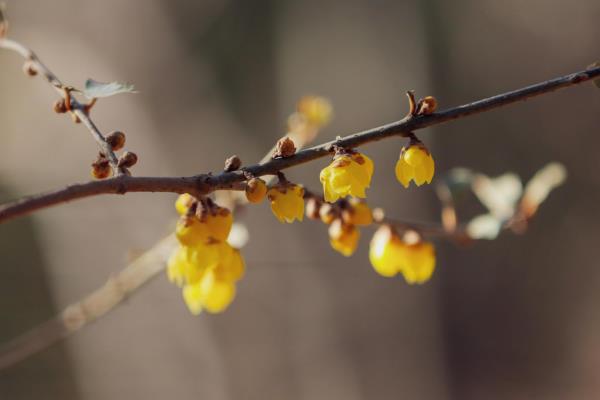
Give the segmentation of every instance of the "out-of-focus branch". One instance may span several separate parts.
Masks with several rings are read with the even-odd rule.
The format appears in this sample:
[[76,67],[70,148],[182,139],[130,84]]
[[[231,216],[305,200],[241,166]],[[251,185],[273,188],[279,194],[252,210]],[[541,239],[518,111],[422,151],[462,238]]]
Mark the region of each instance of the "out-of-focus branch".
[[33,71],[38,74],[41,74],[46,80],[64,100],[67,107],[87,128],[91,133],[100,148],[100,150],[108,160],[115,175],[118,176],[124,173],[124,170],[118,166],[118,159],[111,146],[90,117],[88,111],[88,106],[77,101],[70,93],[71,89],[62,83],[60,79],[46,66],[32,50],[13,40],[4,38],[0,38],[0,48],[11,50],[16,52],[26,59]]
[[130,295],[164,270],[165,264],[176,242],[175,236],[171,235],[158,243],[150,250],[139,257],[120,272],[111,277],[104,285],[81,300],[66,307],[60,314],[5,344],[0,347],[0,371],[50,346],[58,341],[67,337],[85,326],[94,322],[112,310]]
[[203,174],[190,177],[177,178],[165,177],[138,177],[120,176],[105,180],[74,185],[51,192],[33,196],[0,206],[0,222],[41,209],[76,199],[102,194],[123,194],[130,191],[141,192],[167,192],[182,193],[187,192],[197,196],[205,195],[217,190],[229,190],[237,188],[246,180],[248,175],[254,176],[273,175],[282,170],[327,156],[333,151],[333,147],[354,148],[372,142],[395,136],[407,136],[413,131],[449,121],[488,111],[506,105],[592,80],[600,76],[600,67],[594,67],[516,90],[428,115],[418,116],[409,115],[401,120],[341,138],[298,152],[290,157],[271,159],[269,161],[246,167],[242,170],[217,174]]

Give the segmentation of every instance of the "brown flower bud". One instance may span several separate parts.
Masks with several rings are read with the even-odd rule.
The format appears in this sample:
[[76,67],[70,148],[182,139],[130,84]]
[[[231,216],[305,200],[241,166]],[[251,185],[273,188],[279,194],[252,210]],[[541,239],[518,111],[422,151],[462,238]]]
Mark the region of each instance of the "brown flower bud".
[[323,203],[319,210],[319,216],[323,223],[327,224],[331,224],[336,217],[336,213],[334,207],[329,203]]
[[418,105],[417,108],[417,115],[428,115],[434,113],[437,108],[437,101],[434,97],[430,96],[425,97],[425,98],[420,100]]
[[296,148],[294,142],[290,138],[286,136],[278,140],[275,151],[272,156],[272,158],[283,158],[291,156],[296,153]]
[[117,151],[123,148],[125,144],[126,138],[124,133],[119,131],[113,131],[106,136],[106,140],[107,142],[111,147],[113,151]]
[[67,109],[66,108],[65,100],[61,98],[61,99],[55,101],[54,105],[53,103],[53,108],[54,112],[59,113],[57,114],[66,113]]
[[82,122],[81,121],[81,120],[78,115],[73,112],[71,114],[71,118],[73,122],[77,124]]
[[236,155],[234,155],[225,160],[225,165],[224,170],[225,172],[229,172],[237,170],[240,168],[242,163],[240,158]]
[[32,76],[30,77],[36,76],[38,72],[35,65],[32,61],[26,61],[23,65],[23,72],[28,76]]
[[309,197],[307,201],[306,200],[305,210],[306,216],[310,219],[311,219],[315,220],[320,219],[320,210],[322,206],[322,202],[317,198],[315,197]]
[[103,154],[99,154],[95,162],[91,165],[92,167],[91,174],[94,178],[99,179],[103,179],[107,178],[112,175],[112,170],[109,161],[105,158]]
[[132,152],[128,151],[126,151],[126,152],[122,154],[118,161],[118,167],[123,168],[129,168],[136,164],[138,160],[138,158],[136,154]]

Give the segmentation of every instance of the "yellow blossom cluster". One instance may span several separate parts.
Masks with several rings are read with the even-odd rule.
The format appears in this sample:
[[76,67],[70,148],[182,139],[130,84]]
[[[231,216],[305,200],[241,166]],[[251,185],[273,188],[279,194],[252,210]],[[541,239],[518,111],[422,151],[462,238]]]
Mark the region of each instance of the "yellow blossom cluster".
[[[270,186],[257,176],[246,175],[245,195],[249,203],[259,203],[266,197],[269,201],[272,213],[282,223],[302,221],[306,211],[307,217],[320,220],[327,225],[330,244],[334,250],[347,257],[355,253],[361,234],[359,228],[374,223],[373,213],[364,200],[374,172],[374,163],[369,157],[354,150],[333,146],[335,154],[331,163],[321,171],[319,178],[323,188],[323,198],[306,190],[303,186],[289,182],[281,172],[277,172],[278,182]],[[183,297],[190,311],[196,315],[204,310],[215,314],[225,310],[235,296],[236,283],[244,273],[244,261],[239,251],[227,243],[233,220],[230,210],[218,206],[209,198],[197,199],[187,194],[179,196],[175,206],[181,217],[177,225],[176,234],[180,244],[169,260],[167,271],[169,279],[182,288]],[[401,274],[408,284],[423,283],[430,278],[435,268],[435,251],[431,243],[423,241],[418,233],[412,231],[412,239],[407,240],[406,235],[401,238],[391,227],[378,218],[379,228],[371,240],[369,257],[374,270],[382,276],[391,277]],[[398,181],[407,189],[411,180],[418,186],[431,182],[434,174],[434,161],[428,149],[411,133],[409,146],[402,148],[395,170]],[[297,113],[289,122],[291,132],[307,132],[318,128],[327,122],[331,115],[330,104],[321,98],[307,97],[300,102]],[[296,150],[293,141],[287,135],[284,141],[280,141],[272,157],[283,158],[291,156]]]
[[198,314],[204,310],[213,313],[219,313],[225,310],[234,299],[236,290],[236,282],[243,276],[245,267],[244,261],[239,251],[227,243],[227,238],[231,230],[233,219],[230,211],[209,201],[201,203],[188,194],[183,194],[177,200],[175,206],[181,217],[177,224],[176,231],[176,236],[180,244],[170,256],[167,266],[167,273],[169,280],[182,288],[183,298],[191,313]]

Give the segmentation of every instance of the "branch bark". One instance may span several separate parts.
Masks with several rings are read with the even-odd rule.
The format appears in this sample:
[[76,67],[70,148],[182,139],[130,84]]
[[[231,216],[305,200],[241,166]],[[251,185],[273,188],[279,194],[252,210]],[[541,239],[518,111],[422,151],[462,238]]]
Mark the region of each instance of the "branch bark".
[[65,101],[72,110],[71,112],[83,123],[90,132],[97,143],[101,151],[107,158],[116,177],[126,172],[118,166],[118,159],[111,146],[86,111],[86,106],[78,101],[73,97],[69,95],[69,89],[39,58],[32,50],[13,40],[4,38],[0,38],[0,48],[15,51],[33,65],[34,70],[42,75],[45,79]]
[[124,194],[128,192],[159,192],[188,193],[198,196],[206,195],[216,190],[240,189],[240,184],[247,180],[245,172],[254,176],[273,175],[282,170],[318,159],[330,154],[334,145],[339,147],[354,148],[372,142],[395,136],[406,136],[413,131],[475,114],[489,111],[503,106],[545,94],[560,89],[580,84],[600,77],[600,66],[586,70],[577,72],[546,81],[425,116],[408,116],[398,121],[357,133],[301,151],[290,157],[274,159],[245,168],[239,171],[221,173],[217,175],[205,174],[188,177],[131,177],[123,175],[105,180],[73,185],[47,193],[40,194],[5,204],[0,207],[0,223],[45,208],[78,199],[103,194]]

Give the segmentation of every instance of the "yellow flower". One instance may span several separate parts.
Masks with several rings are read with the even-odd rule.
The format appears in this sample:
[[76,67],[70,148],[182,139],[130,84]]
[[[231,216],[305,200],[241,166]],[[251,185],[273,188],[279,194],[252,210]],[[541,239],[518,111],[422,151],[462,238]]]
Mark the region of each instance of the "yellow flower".
[[430,183],[434,175],[434,161],[428,150],[421,144],[412,144],[407,148],[402,148],[399,159],[396,165],[395,170],[396,176],[399,182],[407,189],[412,179],[418,187],[425,183]]
[[349,195],[362,198],[366,197],[365,190],[369,187],[374,168],[374,165],[371,159],[360,153],[344,154],[336,156],[331,164],[323,169],[320,174],[320,180],[323,185],[324,197],[327,202],[333,202],[341,197],[345,197]]
[[267,195],[270,201],[272,212],[280,222],[292,223],[296,219],[302,222],[304,214],[304,188],[298,185],[288,183],[284,185],[278,185],[268,190]]
[[306,118],[307,122],[318,127],[320,127],[328,123],[331,118],[332,112],[332,107],[330,102],[326,98],[315,96],[304,96],[298,104],[298,111]]
[[176,211],[177,211],[179,215],[185,215],[195,199],[194,198],[194,197],[187,193],[183,194],[181,194],[177,199],[175,205]]
[[214,214],[209,211],[200,219],[195,216],[184,216],[178,222],[176,228],[176,235],[180,243],[187,246],[194,246],[198,244],[208,242],[212,240],[221,241],[225,241],[230,233],[233,221],[232,213],[227,209],[219,207]]
[[430,279],[435,268],[435,251],[433,245],[427,242],[419,242],[415,244],[406,244],[388,227],[384,226],[376,232],[371,243],[369,256],[372,265],[376,272],[385,277],[392,277],[401,272],[407,283],[412,284],[416,283],[421,284]]
[[369,258],[374,270],[381,275],[385,277],[392,277],[396,275],[401,268],[401,263],[404,257],[405,244],[394,234],[390,228],[386,226],[382,226],[375,233],[370,244]]
[[341,254],[347,257],[351,256],[355,251],[357,247],[360,236],[360,232],[354,225],[344,224],[341,219],[336,219],[329,227],[329,231],[330,243],[333,249],[337,251]]
[[219,313],[225,310],[234,299],[236,290],[234,283],[217,279],[213,271],[208,271],[204,276],[202,280],[194,284],[189,284],[183,287],[183,298],[191,313],[197,315],[204,309],[211,313]]
[[179,246],[171,255],[167,264],[167,274],[170,281],[180,286],[184,284],[193,284],[200,280],[207,269],[215,267],[222,257],[222,246],[227,245],[226,243],[215,242],[210,244],[200,243],[193,246]]
[[223,246],[221,250],[221,258],[218,264],[214,268],[214,273],[217,279],[224,281],[235,282],[239,280],[243,277],[245,270],[245,262],[239,250],[232,247],[228,243],[223,243]]
[[403,267],[400,272],[402,273],[407,283],[412,284],[416,283],[421,284],[429,280],[433,273],[435,268],[435,251],[433,246],[431,243],[423,242],[406,246]]
[[344,221],[350,224],[359,226],[363,226],[370,225],[373,220],[371,209],[369,207],[365,202],[360,200],[356,198],[351,198],[349,202],[351,207],[343,212]]

